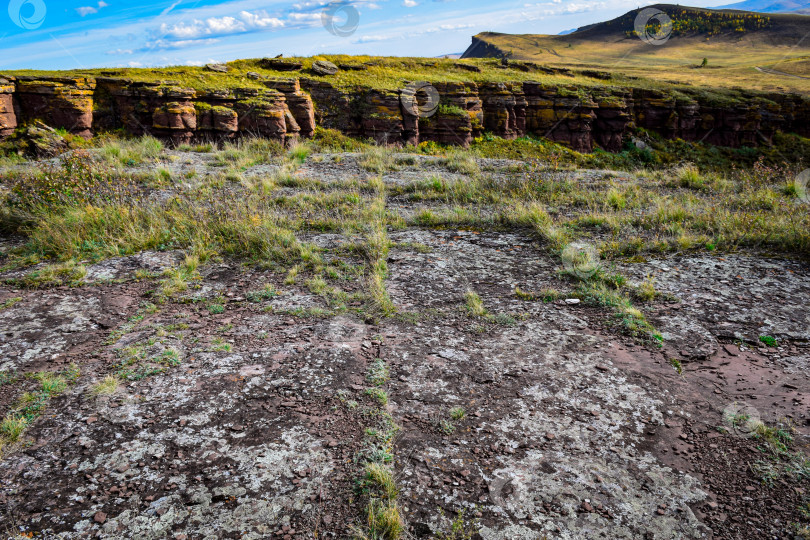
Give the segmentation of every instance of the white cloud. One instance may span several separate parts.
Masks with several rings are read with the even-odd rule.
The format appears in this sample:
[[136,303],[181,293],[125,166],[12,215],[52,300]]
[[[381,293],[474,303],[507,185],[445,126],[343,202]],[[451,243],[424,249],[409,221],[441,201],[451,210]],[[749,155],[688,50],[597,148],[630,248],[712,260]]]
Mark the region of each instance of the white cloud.
[[182,22],[172,25],[162,24],[157,32],[164,37],[182,40],[196,39],[207,36],[219,36],[265,29],[283,27],[284,23],[279,19],[268,15],[266,11],[241,11],[237,17],[228,16],[220,17],[211,17],[204,19],[195,19],[188,23]]
[[97,13],[101,9],[108,6],[108,4],[102,0],[98,2],[97,6],[89,6],[79,7],[75,9],[78,14],[83,17],[88,15]]
[[177,49],[186,48],[194,46],[202,46],[211,45],[220,42],[220,39],[211,38],[207,39],[170,40],[160,39],[146,43],[146,49]]
[[410,7],[415,7],[420,4],[414,0],[404,0],[402,4],[405,7],[412,8]]

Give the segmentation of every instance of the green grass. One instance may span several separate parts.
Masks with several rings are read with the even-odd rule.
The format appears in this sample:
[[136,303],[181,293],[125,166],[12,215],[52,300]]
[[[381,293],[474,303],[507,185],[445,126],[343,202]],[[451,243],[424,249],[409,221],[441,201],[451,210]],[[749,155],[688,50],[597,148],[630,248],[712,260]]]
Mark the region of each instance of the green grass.
[[371,384],[377,387],[384,385],[390,380],[390,375],[388,366],[383,360],[378,358],[373,361],[372,362],[367,375],[367,381]]
[[70,384],[76,381],[80,374],[79,369],[74,363],[61,372],[39,372],[27,375],[30,378],[36,380],[39,384],[36,390],[24,393],[0,422],[0,458],[9,447],[20,440],[28,426],[35,422],[44,412],[52,399],[65,392]]
[[477,317],[482,317],[486,316],[488,312],[485,307],[481,298],[475,291],[468,290],[465,295],[466,308],[471,315]]
[[456,421],[460,421],[466,417],[466,412],[464,408],[456,406],[450,409],[450,416],[452,420]]
[[7,309],[13,306],[22,300],[22,297],[12,297],[0,303],[0,311]]
[[764,344],[769,347],[776,347],[777,345],[777,340],[774,338],[770,336],[760,336],[759,340]]
[[115,375],[109,375],[94,385],[90,393],[95,396],[105,396],[114,394],[118,388],[121,380]]

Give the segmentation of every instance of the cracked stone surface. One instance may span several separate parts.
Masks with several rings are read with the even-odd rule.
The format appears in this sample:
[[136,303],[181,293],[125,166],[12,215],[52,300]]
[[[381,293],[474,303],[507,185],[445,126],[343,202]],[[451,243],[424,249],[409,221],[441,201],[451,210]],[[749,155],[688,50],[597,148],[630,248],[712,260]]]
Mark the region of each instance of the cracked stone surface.
[[[804,262],[746,256],[682,256],[620,266],[636,283],[654,275],[657,289],[672,296],[642,307],[666,339],[663,349],[638,345],[605,323],[610,314],[603,308],[518,300],[514,288],[536,291],[549,286],[569,294],[572,285],[558,275],[559,265],[533,238],[517,233],[410,229],[392,231],[387,288],[401,315],[375,322],[349,312],[334,316],[301,316],[300,310],[329,308],[328,300],[304,287],[305,276],[290,286],[283,275],[224,262],[202,268],[200,285],[178,300],[146,309],[155,281],[132,279],[139,268],[157,273],[181,260],[174,254],[141,254],[88,267],[91,285],[32,290],[0,285],[0,303],[15,296],[23,299],[0,313],[0,370],[22,374],[79,365],[82,374],[25,433],[24,442],[0,460],[0,515],[6,530],[52,538],[308,538],[346,538],[363,519],[362,502],[355,489],[366,418],[348,403],[364,403],[369,363],[380,357],[390,365],[389,410],[400,429],[395,442],[395,471],[408,530],[417,539],[436,535],[460,508],[480,523],[476,538],[491,540],[550,538],[711,538],[734,496],[720,493],[699,464],[722,448],[731,455],[749,440],[717,432],[726,406],[739,401],[753,404],[764,419],[791,418],[798,446],[807,445],[810,385],[807,375],[810,334],[810,270]],[[92,394],[92,387],[126,362],[134,375],[109,396]],[[492,319],[472,318],[463,307],[467,290],[478,292]],[[3,387],[3,414],[26,388],[24,382]],[[325,249],[336,249],[348,238],[332,234],[306,238]],[[787,530],[782,522],[751,526],[760,538]],[[279,295],[250,302],[248,293],[272,283]],[[356,279],[334,283],[350,293],[363,287]],[[756,346],[760,334],[776,337],[777,347]],[[213,313],[206,307],[214,298],[224,303],[224,313]],[[679,377],[669,362],[677,356],[685,372]],[[748,491],[753,505],[774,502]]]

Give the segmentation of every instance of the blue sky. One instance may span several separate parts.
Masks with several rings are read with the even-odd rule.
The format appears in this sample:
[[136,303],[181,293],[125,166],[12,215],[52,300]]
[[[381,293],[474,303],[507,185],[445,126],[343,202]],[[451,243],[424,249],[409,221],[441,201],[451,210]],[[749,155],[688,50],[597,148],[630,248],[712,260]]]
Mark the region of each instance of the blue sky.
[[[229,0],[162,0],[150,2],[127,0],[0,0],[0,4],[8,3],[8,10],[0,10],[0,69],[65,69],[99,67],[142,67],[184,64],[200,65],[209,62],[278,55],[356,54],[410,56],[435,56],[463,51],[469,44],[471,36],[482,31],[552,34],[614,17],[634,8],[655,2],[640,3],[636,0],[593,1],[589,0],[510,1],[474,0],[344,0],[338,4],[325,1]],[[324,25],[324,11],[337,12],[334,23],[340,31],[330,33]],[[350,36],[346,26],[348,9],[356,10],[359,22]],[[706,7],[728,4],[728,0],[698,0],[690,4]],[[343,3],[351,7],[338,10]]]

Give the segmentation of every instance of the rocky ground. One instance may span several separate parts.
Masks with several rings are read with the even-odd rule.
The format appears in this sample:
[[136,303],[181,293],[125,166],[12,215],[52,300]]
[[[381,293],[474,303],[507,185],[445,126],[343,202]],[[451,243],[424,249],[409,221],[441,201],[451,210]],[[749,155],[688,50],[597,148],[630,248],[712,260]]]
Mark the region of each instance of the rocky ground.
[[[364,280],[350,270],[359,264],[342,234],[309,232],[305,238],[346,270],[334,280],[349,296],[348,310],[334,314],[329,297],[282,273],[225,259],[204,266],[189,290],[159,303],[154,296],[160,273],[181,263],[180,251],[146,252],[89,265],[81,284],[27,288],[16,280],[32,269],[6,271],[0,296],[0,414],[10,410],[38,388],[37,372],[64,372],[67,384],[0,460],[0,529],[9,537],[82,538],[348,538],[363,522],[365,500],[359,474],[387,417],[397,426],[390,453],[407,534],[416,538],[559,539],[798,538],[810,519],[810,467],[807,462],[810,410],[810,265],[794,259],[745,253],[669,255],[616,263],[632,284],[654,276],[659,295],[642,309],[664,339],[662,347],[624,335],[611,310],[576,301],[572,283],[560,275],[561,263],[529,231],[410,227],[391,229],[385,286],[398,312],[390,317],[369,317],[353,309]],[[297,174],[325,182],[354,173],[328,156],[308,161]],[[441,165],[418,162],[382,177],[387,186],[407,183]],[[770,446],[786,438],[750,430],[756,418],[792,439],[781,454]],[[549,301],[520,299],[515,287],[524,291],[559,290],[560,296]],[[473,316],[465,306],[468,290],[479,294],[487,315]],[[204,170],[203,157],[185,153],[179,163]],[[604,171],[565,173],[584,181],[604,176]],[[389,374],[377,383],[371,374],[383,363]],[[103,392],[97,386],[113,373],[117,383]],[[3,239],[4,253],[22,241],[17,237]],[[506,176],[507,161],[488,164]],[[395,199],[388,204],[411,207],[418,203]]]

